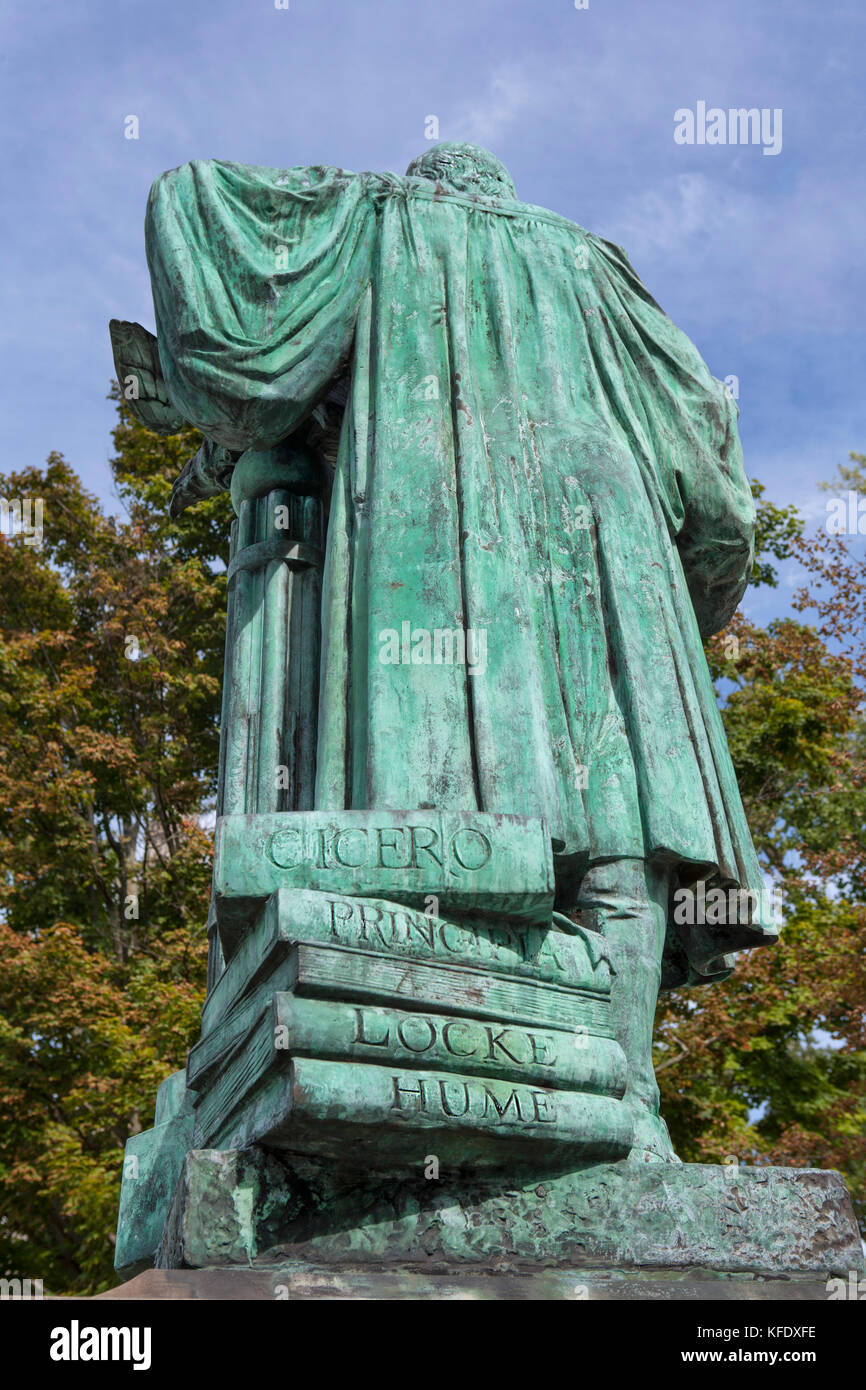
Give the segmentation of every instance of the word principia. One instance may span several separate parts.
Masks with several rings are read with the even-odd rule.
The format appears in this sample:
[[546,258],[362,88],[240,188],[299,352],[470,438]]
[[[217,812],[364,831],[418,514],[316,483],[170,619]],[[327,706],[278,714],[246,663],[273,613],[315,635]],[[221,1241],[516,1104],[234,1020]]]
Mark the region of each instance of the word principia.
[[379,634],[380,647],[379,662],[388,665],[467,665],[469,675],[483,675],[487,666],[487,634],[485,629],[462,628],[429,630],[422,628],[413,629],[411,622],[403,620],[399,634],[395,628],[383,629]]
[[725,109],[714,107],[707,109],[706,102],[698,101],[694,112],[688,108],[680,108],[674,114],[675,127],[673,140],[680,145],[733,145],[762,144],[764,155],[778,155],[782,148],[782,109],[756,108]]

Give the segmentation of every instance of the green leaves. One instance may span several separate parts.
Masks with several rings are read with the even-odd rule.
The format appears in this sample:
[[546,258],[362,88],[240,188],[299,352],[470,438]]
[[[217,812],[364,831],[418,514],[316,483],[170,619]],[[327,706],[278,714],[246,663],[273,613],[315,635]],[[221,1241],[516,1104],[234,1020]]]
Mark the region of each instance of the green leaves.
[[837,1167],[845,1173],[862,1218],[866,1219],[866,805],[862,621],[864,563],[853,547],[819,534],[805,538],[790,509],[777,509],[761,501],[763,487],[752,485],[758,502],[760,545],[756,573],[765,576],[767,551],[778,560],[797,556],[816,588],[801,590],[797,607],[818,609],[818,627],[785,618],[760,629],[739,616],[706,646],[711,671],[724,688],[723,718],[749,821],[760,856],[785,897],[785,926],[779,946],[740,955],[734,976],[720,989],[684,990],[661,1000],[657,1017],[657,1055],[663,1110],[682,1158]]
[[764,499],[765,488],[759,481],[751,480],[751,491],[756,503],[756,523],[755,558],[751,582],[755,586],[765,585],[776,588],[778,584],[778,577],[775,569],[765,557],[769,555],[779,562],[791,559],[793,543],[802,535],[803,521],[796,508],[791,505],[781,508]]
[[45,467],[0,478],[2,495],[43,499],[43,545],[26,546],[22,537],[0,542],[0,915],[0,1177],[0,1263],[23,1276],[43,1277],[52,1291],[89,1290],[112,1283],[111,1250],[125,1138],[150,1123],[156,1087],[183,1059],[198,1030],[206,961],[205,932],[211,861],[210,837],[200,825],[215,790],[230,507],[221,497],[171,523],[166,511],[172,480],[199,440],[193,432],[163,441],[136,423],[120,405],[113,468],[125,516],[107,517],[61,456],[52,454]]
[[[202,824],[215,792],[230,506],[225,497],[203,501],[173,521],[167,514],[172,481],[200,441],[194,430],[163,440],[139,425],[119,402],[113,469],[124,515],[107,517],[61,456],[53,453],[44,467],[0,478],[3,496],[44,498],[44,546],[0,540],[0,1063],[0,1262],[9,1274],[43,1278],[51,1292],[92,1291],[112,1284],[111,1254],[125,1138],[151,1123],[156,1087],[178,1065],[197,1034],[204,989],[211,839]],[[724,719],[747,812],[762,859],[786,889],[786,927],[779,947],[745,953],[726,985],[665,996],[659,1005],[656,1055],[665,1114],[681,1157],[697,1161],[739,1160],[841,1167],[862,1210],[866,1188],[866,785],[866,730],[862,710],[862,559],[821,536],[806,539],[792,508],[774,508],[754,484],[759,516],[758,583],[776,583],[771,563],[798,554],[816,587],[818,628],[788,618],[761,629],[739,617],[706,647],[711,670],[725,690]]]

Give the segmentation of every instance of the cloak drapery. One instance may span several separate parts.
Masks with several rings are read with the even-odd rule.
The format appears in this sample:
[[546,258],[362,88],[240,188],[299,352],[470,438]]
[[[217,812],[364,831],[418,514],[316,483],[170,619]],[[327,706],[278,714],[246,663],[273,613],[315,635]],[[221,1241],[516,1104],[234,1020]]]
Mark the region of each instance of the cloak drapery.
[[[173,403],[204,435],[232,450],[271,447],[298,427],[348,366],[350,378],[331,503],[324,584],[320,720],[315,806],[320,809],[435,806],[544,816],[555,839],[562,906],[590,862],[627,856],[669,863],[682,877],[762,892],[762,884],[700,638],[723,627],[742,596],[751,569],[754,510],[736,431],[736,407],[692,345],[649,296],[621,250],[551,212],[502,196],[472,196],[427,179],[314,167],[280,171],[204,160],[168,172],[151,189],[147,237],[162,367]],[[750,925],[670,929],[665,983],[719,977],[730,965],[723,955],[776,934],[759,906]],[[470,630],[477,670],[456,660],[412,662],[411,650],[425,655],[422,631]]]

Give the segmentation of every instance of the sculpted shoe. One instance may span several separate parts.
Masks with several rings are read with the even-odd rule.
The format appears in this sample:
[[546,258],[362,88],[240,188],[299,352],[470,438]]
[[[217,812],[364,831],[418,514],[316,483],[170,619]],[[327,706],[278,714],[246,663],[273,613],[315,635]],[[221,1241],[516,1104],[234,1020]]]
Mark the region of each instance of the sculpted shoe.
[[643,1105],[634,1106],[635,1121],[634,1142],[627,1161],[636,1162],[681,1164],[674,1150],[666,1124],[660,1115],[654,1114]]

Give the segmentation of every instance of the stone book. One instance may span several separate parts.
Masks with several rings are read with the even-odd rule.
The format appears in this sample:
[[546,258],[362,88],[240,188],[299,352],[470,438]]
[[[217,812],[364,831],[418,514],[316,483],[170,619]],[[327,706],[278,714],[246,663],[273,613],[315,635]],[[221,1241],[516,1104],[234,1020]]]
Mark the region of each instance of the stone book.
[[431,811],[349,810],[337,813],[310,811],[220,817],[217,822],[214,857],[214,895],[224,952],[231,958],[253,911],[281,886],[318,890],[351,896],[380,898],[424,909],[429,898],[446,894],[446,910],[485,913],[543,926],[549,924],[554,894],[554,875],[550,834],[542,819],[505,814]]
[[223,1056],[216,1074],[207,1076],[207,1086],[196,1102],[195,1144],[207,1148],[222,1125],[268,1075],[280,1072],[288,1089],[290,1060],[298,1057],[443,1071],[620,1098],[625,1086],[625,1059],[616,1041],[551,1028],[532,1031],[505,1023],[300,997],[280,991],[265,1003],[257,998],[258,1012],[253,1024]]
[[377,898],[364,899],[282,887],[268,897],[207,997],[202,1016],[202,1035],[207,1035],[247,992],[301,941],[357,948],[399,959],[457,965],[581,988],[607,995],[610,989],[610,970],[603,938],[574,926],[572,932],[477,918],[450,919]]
[[[291,1058],[285,1073],[276,1071],[252,1091],[209,1140],[209,1147],[228,1149],[263,1143],[266,1147],[323,1156],[366,1169],[389,1162],[420,1163],[428,1151],[454,1166],[498,1167],[531,1158],[545,1166],[606,1154],[624,1158],[630,1148],[632,1131],[628,1112],[619,1099],[476,1077],[462,1073],[328,1062],[317,1059]],[[538,1153],[538,1140],[544,1137],[544,1154]]]

